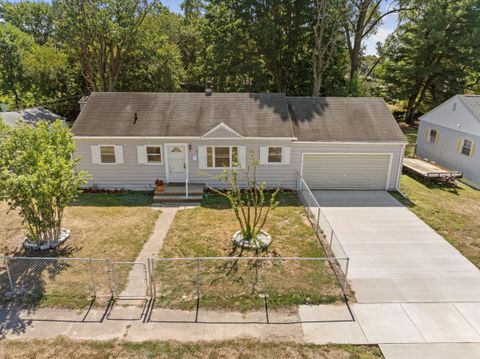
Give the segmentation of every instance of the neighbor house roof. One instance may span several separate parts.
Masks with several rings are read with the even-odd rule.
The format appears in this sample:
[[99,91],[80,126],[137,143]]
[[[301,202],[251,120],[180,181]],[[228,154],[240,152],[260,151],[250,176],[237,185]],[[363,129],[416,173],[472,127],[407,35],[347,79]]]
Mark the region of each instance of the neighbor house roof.
[[135,136],[162,137],[201,137],[221,124],[243,137],[256,137],[295,138],[300,141],[348,141],[405,142],[405,138],[383,100],[379,98],[337,98],[287,97],[283,94],[273,93],[215,93],[208,95],[201,93],[92,93],[77,119],[72,129],[76,136],[96,137],[131,137]]
[[458,96],[469,110],[470,110],[475,117],[480,120],[480,95],[458,95]]
[[21,110],[16,111],[4,112],[0,112],[0,116],[6,124],[12,126],[21,118],[26,122],[32,124],[41,120],[53,122],[58,119],[65,120],[62,116],[56,114],[42,107],[36,107],[34,108],[29,108]]
[[294,132],[299,141],[313,141],[378,142],[405,142],[405,138],[396,121],[388,109],[384,100],[380,98],[368,97],[288,97]]
[[219,124],[223,123],[244,137],[283,137],[292,138],[293,134],[286,101],[284,94],[260,93],[214,93],[209,96],[203,93],[130,93],[114,92],[112,93],[92,93],[77,119],[72,129],[76,136],[162,136],[170,137],[187,136],[198,137],[203,135]]

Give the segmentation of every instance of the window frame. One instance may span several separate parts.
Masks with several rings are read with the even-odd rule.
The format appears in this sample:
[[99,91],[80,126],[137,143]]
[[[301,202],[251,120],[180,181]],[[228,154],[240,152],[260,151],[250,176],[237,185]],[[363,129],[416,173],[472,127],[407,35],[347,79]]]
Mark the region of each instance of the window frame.
[[[104,165],[116,165],[118,164],[117,160],[116,151],[116,146],[114,145],[98,145],[99,164]],[[102,148],[106,148],[104,147],[109,147],[113,148],[113,150],[114,162],[103,162],[102,159]]]
[[[431,144],[436,144],[438,139],[438,135],[439,133],[438,129],[430,128],[429,127],[428,138],[428,143]],[[431,132],[434,131],[435,131],[435,137],[433,141],[432,140],[432,136]]]
[[[267,156],[266,160],[267,160],[266,164],[271,165],[282,165],[284,162],[284,147],[282,146],[267,146]],[[270,156],[270,148],[280,148],[280,162],[270,162],[269,158]]]
[[[212,145],[205,145],[205,157],[206,155],[205,161],[206,169],[223,169],[225,168],[230,169],[240,167],[239,150],[239,146],[232,146]],[[216,159],[215,161],[216,152],[216,148],[228,148],[229,150],[229,165],[228,167],[220,166],[220,167],[216,165]],[[238,166],[233,167],[233,152],[232,148],[236,148],[237,150],[237,162]],[[208,156],[209,148],[212,148],[212,162],[213,166],[212,167],[208,166]]]
[[[144,145],[144,153],[145,165],[162,165],[164,164],[163,147],[162,145]],[[150,162],[148,156],[149,155],[147,149],[147,148],[154,148],[159,148],[160,150],[160,162]]]
[[[462,155],[469,157],[471,157],[472,151],[474,145],[474,141],[472,139],[468,138],[462,138],[460,147],[459,152]],[[468,149],[468,154],[464,153],[463,151],[465,144],[466,141],[468,141],[470,142],[470,146]]]

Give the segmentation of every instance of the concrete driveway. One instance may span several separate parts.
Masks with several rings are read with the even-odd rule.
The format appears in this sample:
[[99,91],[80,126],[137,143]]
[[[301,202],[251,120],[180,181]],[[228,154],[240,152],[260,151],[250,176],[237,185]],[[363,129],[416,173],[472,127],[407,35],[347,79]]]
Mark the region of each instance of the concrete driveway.
[[324,214],[334,229],[350,260],[349,277],[358,302],[362,303],[455,302],[480,302],[480,271],[443,238],[388,193],[378,191],[313,191]]

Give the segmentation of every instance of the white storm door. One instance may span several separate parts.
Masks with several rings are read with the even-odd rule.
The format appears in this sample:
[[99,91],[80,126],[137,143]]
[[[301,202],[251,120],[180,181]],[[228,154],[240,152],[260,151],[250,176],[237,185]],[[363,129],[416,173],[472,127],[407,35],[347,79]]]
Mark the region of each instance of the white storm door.
[[187,177],[186,149],[186,145],[166,145],[167,153],[168,169],[168,178],[169,182],[185,182]]

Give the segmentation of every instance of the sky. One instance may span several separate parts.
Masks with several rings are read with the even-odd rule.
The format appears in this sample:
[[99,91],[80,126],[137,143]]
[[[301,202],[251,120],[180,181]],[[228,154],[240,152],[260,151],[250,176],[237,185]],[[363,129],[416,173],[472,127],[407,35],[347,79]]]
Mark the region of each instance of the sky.
[[[376,54],[376,42],[384,42],[388,35],[392,33],[396,27],[398,18],[396,14],[390,14],[384,18],[383,23],[378,29],[377,33],[371,36],[365,40],[364,44],[366,47],[366,54],[370,55],[372,54]],[[170,10],[176,12],[180,13],[181,11],[180,5],[183,0],[162,0],[163,5],[167,6]],[[381,7],[383,11],[387,11],[393,0],[388,0],[383,3]]]

